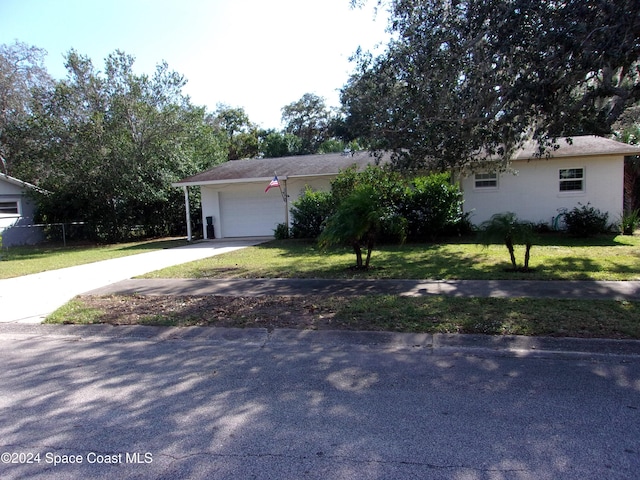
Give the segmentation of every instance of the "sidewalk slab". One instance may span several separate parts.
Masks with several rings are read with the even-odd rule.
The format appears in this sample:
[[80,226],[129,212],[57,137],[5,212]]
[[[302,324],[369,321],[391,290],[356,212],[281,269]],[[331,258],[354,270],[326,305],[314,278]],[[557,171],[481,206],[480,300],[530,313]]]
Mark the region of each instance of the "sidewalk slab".
[[491,281],[471,280],[449,281],[411,280],[347,280],[325,279],[277,279],[130,279],[87,292],[96,295],[123,294],[158,295],[194,295],[253,296],[274,295],[293,296],[316,295],[338,296],[361,295],[376,295],[385,294],[407,296],[420,296],[443,295],[469,297],[489,297],[506,298],[511,297],[577,299],[605,299],[640,301],[640,281]]

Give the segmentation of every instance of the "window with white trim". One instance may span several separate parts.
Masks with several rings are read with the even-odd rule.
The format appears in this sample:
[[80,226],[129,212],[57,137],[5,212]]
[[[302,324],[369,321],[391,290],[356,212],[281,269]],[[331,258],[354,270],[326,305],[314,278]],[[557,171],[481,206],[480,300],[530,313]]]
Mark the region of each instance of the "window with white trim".
[[0,216],[13,216],[19,214],[19,207],[17,201],[0,201]]
[[559,169],[559,192],[580,192],[584,191],[584,168],[568,168],[568,169]]
[[480,189],[487,188],[491,188],[495,189],[498,185],[498,180],[497,173],[476,173],[474,178],[474,182],[475,188]]

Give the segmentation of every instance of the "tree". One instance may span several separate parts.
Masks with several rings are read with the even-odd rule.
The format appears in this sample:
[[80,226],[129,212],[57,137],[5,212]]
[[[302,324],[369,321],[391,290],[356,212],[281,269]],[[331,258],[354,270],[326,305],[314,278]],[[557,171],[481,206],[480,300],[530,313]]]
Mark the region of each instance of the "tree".
[[302,146],[300,150],[300,154],[309,154],[316,153],[320,145],[329,138],[328,134],[328,130],[331,119],[331,112],[326,106],[325,99],[314,94],[306,93],[301,99],[282,108],[282,121],[285,126],[284,133],[292,134],[300,138],[302,142]]
[[[401,202],[404,191],[404,180],[398,172],[393,172],[388,169],[369,165],[364,171],[358,172],[355,167],[344,170],[331,182],[331,200],[327,199],[328,203],[335,206],[335,212],[326,221],[326,225],[319,238],[319,244],[323,249],[333,245],[344,244],[351,246],[356,254],[356,269],[369,268],[371,253],[376,243],[382,239],[403,243],[407,235],[407,220],[398,213],[398,206]],[[368,251],[364,263],[362,256],[363,247]]]
[[[373,187],[369,185],[361,185],[339,204],[336,211],[328,220],[325,228],[320,235],[318,241],[321,248],[327,248],[332,245],[343,244],[349,245],[353,248],[356,255],[356,269],[369,269],[373,249],[380,234],[385,227],[393,231],[404,240],[406,233],[406,222],[387,207],[380,202],[379,196]],[[363,246],[367,251],[366,258],[363,263]]]
[[[640,156],[630,156],[625,158],[624,173],[624,212],[623,219],[630,218],[632,222],[628,229],[633,230],[633,218],[627,217],[640,209]],[[637,145],[640,141],[640,105],[627,109],[614,125],[614,135],[617,140],[628,144]]]
[[530,253],[535,237],[535,231],[532,223],[518,221],[515,214],[511,212],[494,214],[489,221],[483,222],[480,226],[479,240],[486,245],[495,242],[503,242],[509,253],[513,271],[518,271],[514,245],[518,244],[525,244],[525,253],[523,270],[528,272],[529,268]]
[[13,158],[20,150],[24,141],[23,130],[33,107],[34,98],[39,90],[50,88],[53,81],[44,67],[44,58],[47,52],[42,49],[17,41],[11,45],[0,45],[0,156],[7,159],[10,167]]
[[288,133],[281,133],[272,129],[267,131],[266,131],[261,135],[260,148],[260,152],[265,158],[270,158],[299,155],[302,150],[302,140],[294,134]]
[[390,5],[390,28],[395,35],[384,54],[376,57],[360,52],[356,71],[342,91],[342,102],[347,114],[347,127],[352,134],[367,139],[372,148],[393,150],[398,167],[411,169],[425,167],[438,170],[469,167],[481,160],[493,160],[498,167],[504,167],[514,151],[529,137],[538,139],[542,155],[558,135],[606,134],[621,113],[640,99],[640,76],[638,70],[640,47],[640,12],[636,0],[568,0],[563,2],[520,0],[391,0]]
[[171,183],[224,160],[221,147],[213,127],[205,122],[205,109],[193,106],[181,92],[186,81],[163,62],[152,76],[134,74],[134,58],[116,50],[105,62],[104,74],[96,71],[90,59],[71,50],[66,61],[68,77],[43,91],[34,105],[24,133],[29,138],[28,147],[16,159],[16,168],[22,178],[35,184],[52,193],[38,196],[40,220],[47,223],[77,221],[87,221],[89,237],[105,241],[118,241],[126,239],[135,231],[144,236],[155,236],[180,233],[184,220],[184,201],[182,192],[172,187]]
[[258,144],[258,128],[255,124],[251,123],[248,116],[243,108],[234,108],[223,104],[219,104],[216,111],[211,119],[212,124],[222,135],[226,142],[228,150],[228,160],[234,160],[245,158],[253,158],[258,156],[259,151]]

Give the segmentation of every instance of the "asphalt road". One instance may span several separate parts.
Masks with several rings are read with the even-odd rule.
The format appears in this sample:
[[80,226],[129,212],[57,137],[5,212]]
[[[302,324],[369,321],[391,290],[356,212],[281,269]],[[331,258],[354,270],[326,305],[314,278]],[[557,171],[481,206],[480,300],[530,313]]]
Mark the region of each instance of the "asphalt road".
[[5,479],[134,479],[519,479],[637,479],[640,468],[640,354],[571,353],[530,348],[472,348],[443,343],[434,336],[250,330],[133,328],[102,326],[86,326],[4,325],[0,332],[0,478]]

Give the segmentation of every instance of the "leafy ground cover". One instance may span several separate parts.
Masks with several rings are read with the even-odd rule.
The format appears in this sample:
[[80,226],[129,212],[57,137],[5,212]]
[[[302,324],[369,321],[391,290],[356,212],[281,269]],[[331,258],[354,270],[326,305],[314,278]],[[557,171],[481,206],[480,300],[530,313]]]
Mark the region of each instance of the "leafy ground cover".
[[62,246],[58,245],[45,245],[16,247],[0,250],[0,279],[20,276],[104,260],[142,253],[149,251],[186,245],[186,239],[160,239],[147,241],[108,245],[95,245],[91,244]]

